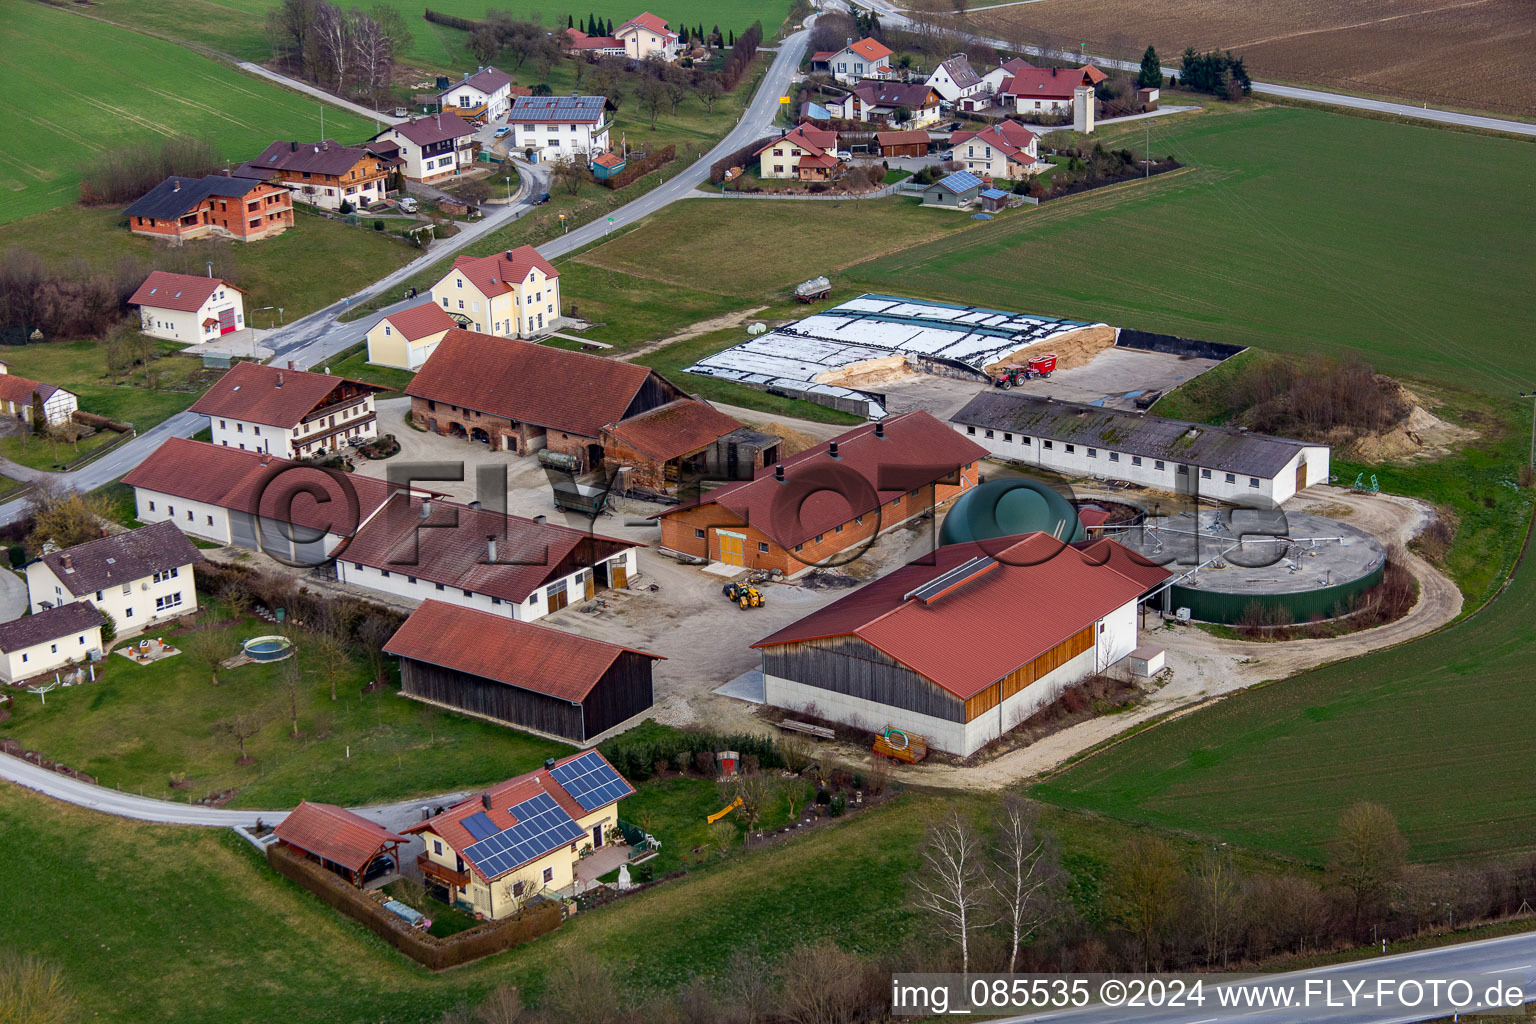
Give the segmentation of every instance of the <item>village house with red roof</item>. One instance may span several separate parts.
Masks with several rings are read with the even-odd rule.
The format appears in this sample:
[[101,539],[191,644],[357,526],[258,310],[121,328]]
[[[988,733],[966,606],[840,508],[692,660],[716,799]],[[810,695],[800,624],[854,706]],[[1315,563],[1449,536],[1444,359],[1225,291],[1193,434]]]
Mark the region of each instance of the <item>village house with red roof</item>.
[[202,343],[245,328],[243,290],[220,278],[153,270],[128,300],[128,304],[140,307],[140,332],[155,338],[186,343]]
[[954,160],[974,174],[1016,180],[1034,173],[1043,167],[1038,155],[1038,136],[1020,123],[1010,119],[991,125],[980,131],[955,132],[951,137],[950,143]]
[[414,371],[424,364],[448,331],[459,326],[444,308],[430,299],[416,306],[397,312],[388,314],[373,325],[366,336],[369,364]]
[[799,712],[814,707],[818,717],[878,731],[888,727],[920,734],[932,748],[967,757],[1060,697],[1063,689],[1118,662],[1138,647],[1137,607],[1142,598],[1171,575],[1109,539],[1072,547],[1043,532],[1018,537],[945,546],[760,640],[766,704]]
[[431,288],[432,299],[464,330],[508,338],[528,338],[553,332],[562,313],[559,272],[530,245],[483,257],[458,256],[450,271]]
[[654,56],[669,63],[678,58],[681,48],[678,34],[669,29],[667,21],[649,12],[645,12],[629,20],[615,30],[614,37],[621,41],[625,48],[625,55],[632,60],[645,60]]
[[1029,115],[1066,115],[1073,114],[1076,90],[1087,87],[1091,101],[1093,88],[1107,76],[1089,64],[1076,68],[1021,68],[1001,82],[996,94],[996,103],[1014,113]]
[[794,179],[804,181],[829,181],[843,164],[836,156],[838,133],[806,124],[802,124],[759,150],[757,154],[760,165],[759,177],[766,179]]
[[298,371],[242,360],[212,386],[188,410],[209,416],[213,444],[296,459],[320,455],[378,436],[374,395],[390,388],[322,373]]
[[424,183],[430,183],[454,177],[473,166],[479,151],[474,126],[450,109],[430,116],[403,121],[381,131],[370,139],[369,151],[388,160],[399,160],[402,172],[407,179]]
[[813,56],[815,60],[824,61],[836,81],[846,84],[853,84],[865,79],[889,79],[897,76],[890,62],[894,51],[877,40],[868,37],[857,41],[849,39],[843,49],[829,53],[818,53]]

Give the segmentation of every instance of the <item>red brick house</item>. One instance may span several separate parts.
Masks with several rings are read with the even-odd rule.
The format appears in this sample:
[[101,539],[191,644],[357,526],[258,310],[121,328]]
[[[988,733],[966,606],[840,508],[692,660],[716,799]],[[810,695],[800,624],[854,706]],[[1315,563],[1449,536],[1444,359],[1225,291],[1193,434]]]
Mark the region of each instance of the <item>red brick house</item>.
[[174,176],[167,178],[125,211],[131,232],[176,242],[216,235],[242,241],[252,241],[277,236],[293,226],[292,201],[287,189],[276,183],[222,175],[210,175],[200,179]]
[[717,487],[698,501],[659,513],[662,551],[757,569],[779,569],[788,576],[837,557],[849,560],[881,533],[938,507],[977,483],[978,461],[986,456],[986,449],[962,437],[958,446],[944,435],[955,433],[925,411],[917,410],[861,426],[762,470],[753,480]]

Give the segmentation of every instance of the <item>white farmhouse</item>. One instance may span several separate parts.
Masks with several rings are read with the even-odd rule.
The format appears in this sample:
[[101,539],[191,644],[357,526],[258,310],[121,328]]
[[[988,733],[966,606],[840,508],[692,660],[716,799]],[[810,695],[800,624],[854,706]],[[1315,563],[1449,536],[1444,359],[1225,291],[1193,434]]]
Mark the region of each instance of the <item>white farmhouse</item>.
[[461,116],[468,119],[481,118],[487,121],[497,120],[505,116],[511,105],[512,76],[492,67],[479,67],[474,74],[466,74],[462,80],[439,93],[439,104],[443,110],[452,109]]
[[90,660],[93,653],[102,651],[101,629],[105,621],[99,612],[87,603],[77,602],[18,618],[0,625],[0,681],[12,684],[53,672],[73,664]]
[[195,612],[198,608],[192,565],[204,559],[192,543],[170,522],[162,522],[45,554],[26,568],[29,601],[33,614],[82,601],[111,617],[119,637],[140,633],[156,624]]
[[973,68],[965,54],[956,54],[939,64],[924,83],[938,93],[945,103],[952,104],[965,97],[971,97],[986,91],[986,85],[982,77]]
[[564,159],[574,160],[585,166],[593,157],[609,149],[609,126],[605,118],[605,97],[573,95],[569,96],[538,96],[516,97],[506,120],[514,127],[514,149],[533,151],[535,161],[542,162]]
[[953,133],[950,142],[954,161],[962,164],[967,171],[977,175],[987,174],[996,179],[1016,180],[1045,168],[1038,156],[1038,137],[1017,121],[1004,120],[979,131]]
[[1330,447],[1243,431],[991,389],[977,395],[950,419],[955,428],[1000,458],[1045,469],[1070,477],[1122,480],[1170,493],[1191,494],[1255,508],[1274,508],[1308,486],[1329,482]]
[[243,304],[243,290],[219,278],[153,271],[128,300],[128,304],[140,307],[140,331],[152,337],[187,343],[202,343],[246,327]]
[[213,441],[217,445],[273,454],[286,458],[303,458],[337,450],[352,442],[376,438],[377,424],[374,395],[389,388],[326,374],[288,370],[249,361],[238,363],[190,407],[190,411],[209,416]]
[[849,39],[843,49],[832,53],[825,58],[836,81],[846,84],[853,84],[866,79],[888,79],[896,77],[890,63],[894,51],[873,38],[865,38],[857,41]]
[[487,257],[458,256],[452,268],[431,290],[432,300],[463,329],[501,337],[528,338],[552,331],[561,313],[560,273],[531,246],[523,246]]

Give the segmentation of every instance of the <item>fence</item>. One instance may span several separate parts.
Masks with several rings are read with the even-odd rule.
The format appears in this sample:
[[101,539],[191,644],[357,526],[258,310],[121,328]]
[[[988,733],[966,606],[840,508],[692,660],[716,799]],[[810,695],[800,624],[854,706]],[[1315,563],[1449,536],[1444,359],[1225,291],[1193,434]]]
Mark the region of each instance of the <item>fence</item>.
[[435,972],[468,963],[530,941],[557,929],[564,917],[560,904],[550,901],[527,907],[512,917],[483,924],[445,938],[419,933],[382,905],[325,868],[277,842],[266,847],[267,862],[278,873],[320,897],[326,903],[370,929],[403,954]]
[[711,196],[720,196],[725,198],[830,201],[857,201],[882,198],[897,194],[902,187],[900,183],[881,187],[876,191],[861,193],[827,193],[823,194],[756,192],[712,191],[704,194]]

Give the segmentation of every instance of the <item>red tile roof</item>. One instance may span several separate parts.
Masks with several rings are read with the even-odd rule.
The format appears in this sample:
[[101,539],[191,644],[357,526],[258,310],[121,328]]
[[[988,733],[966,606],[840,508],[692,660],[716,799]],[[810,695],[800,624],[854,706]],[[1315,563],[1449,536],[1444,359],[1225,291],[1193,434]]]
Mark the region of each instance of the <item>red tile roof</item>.
[[453,269],[468,279],[486,296],[494,296],[510,290],[509,282],[522,282],[535,266],[549,278],[558,278],[559,272],[531,246],[523,245],[518,248],[483,257],[460,256],[454,260]]
[[299,806],[287,814],[274,830],[279,839],[311,854],[356,871],[362,871],[387,845],[409,843],[408,837],[397,834],[372,821],[344,808],[329,804],[302,801]]
[[183,311],[195,312],[216,291],[222,286],[238,291],[242,290],[218,278],[157,271],[153,271],[128,300],[128,304]]
[[[719,504],[787,549],[870,512],[906,493],[943,477],[986,456],[986,450],[946,426],[924,410],[915,410],[883,420],[884,438],[875,435],[875,424],[865,424],[782,461],[786,479],[782,484],[774,478],[774,466],[763,467],[754,480],[728,484],[709,492],[703,500],[656,514],[659,519],[699,504]],[[839,444],[838,459],[831,459],[830,444]]]
[[742,426],[740,422],[698,399],[682,398],[606,427],[607,432],[621,442],[662,462],[698,451]]
[[880,147],[892,146],[913,145],[918,144],[926,146],[931,141],[927,130],[917,129],[912,130],[877,132],[876,137]]
[[8,401],[19,406],[29,406],[34,393],[38,393],[44,402],[62,389],[55,385],[39,382],[12,373],[0,373],[0,400]]
[[653,371],[638,364],[456,329],[450,330],[407,387],[406,394],[596,439],[604,425],[621,420]]
[[325,374],[283,369],[246,360],[236,364],[190,407],[191,412],[292,429],[311,411],[327,402],[329,396],[345,384],[369,392],[392,391],[386,387]]
[[616,35],[622,36],[626,29],[633,27],[643,28],[660,35],[676,38],[676,34],[670,31],[665,20],[649,12],[645,12],[627,21],[616,30]]
[[[1076,549],[1040,532],[1021,537],[945,546],[752,645],[759,648],[814,639],[843,636],[857,637],[961,699],[967,699],[1136,598],[1171,575],[1112,541],[1102,540]],[[997,559],[998,568],[975,577],[927,604],[906,595],[972,558],[985,555]]]
[[[522,602],[541,586],[641,545],[563,526],[433,499],[426,518],[422,518],[423,499],[396,494],[373,519],[364,523],[340,557],[347,562],[416,577],[428,582],[514,602]],[[496,562],[490,562],[488,537],[496,537]]]
[[456,323],[443,308],[429,300],[419,305],[399,312],[390,314],[384,318],[393,328],[411,342],[431,335],[441,333],[456,327]]
[[425,662],[568,701],[583,701],[617,658],[626,651],[661,661],[662,656],[577,635],[547,626],[517,621],[503,616],[433,600],[423,602],[383,647],[387,653]]
[[611,168],[621,166],[625,164],[625,159],[612,151],[608,151],[601,154],[592,161],[596,165]]
[[[623,41],[614,37],[589,35],[578,29],[572,27],[565,30],[570,40],[570,48],[576,50],[624,49]],[[530,92],[522,95],[530,95]]]
[[1028,147],[1036,139],[1036,135],[1017,122],[1006,120],[979,131],[956,132],[951,138],[951,147],[957,147],[970,140],[990,145],[1011,159],[1022,156],[1029,162],[1035,162],[1036,158],[1028,154]]
[[845,48],[870,61],[878,62],[892,55],[892,50],[873,38],[865,38],[851,44]]
[[811,157],[823,156],[827,150],[835,149],[837,142],[837,132],[818,128],[808,124],[802,124],[783,136],[770,142],[757,151],[757,156],[778,145],[788,143],[803,149]]
[[999,93],[1025,97],[1060,99],[1071,99],[1076,88],[1083,85],[1094,85],[1105,77],[1103,73],[1086,65],[1076,69],[1042,68],[1021,69],[1002,83]]
[[[458,803],[432,818],[404,829],[407,834],[429,831],[445,840],[448,846],[460,855],[477,841],[463,825],[463,820],[477,813],[484,813],[500,831],[517,824],[517,820],[509,813],[510,808],[541,794],[547,794],[574,820],[594,812],[585,810],[550,774],[550,767],[558,767],[578,758],[594,752],[607,763],[599,751],[581,751],[562,758],[551,765],[503,782]],[[479,878],[491,880],[479,865],[466,858],[466,862]],[[518,863],[493,877],[500,877],[522,866]],[[487,810],[484,802],[488,797],[491,807]]]
[[836,55],[838,51],[818,51],[813,53],[811,58],[813,62],[826,62]]

